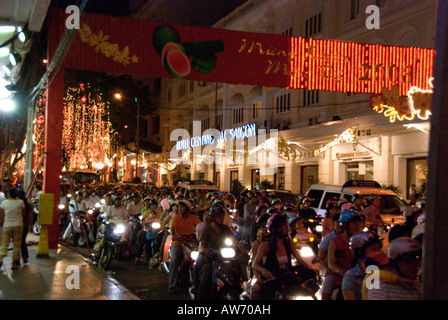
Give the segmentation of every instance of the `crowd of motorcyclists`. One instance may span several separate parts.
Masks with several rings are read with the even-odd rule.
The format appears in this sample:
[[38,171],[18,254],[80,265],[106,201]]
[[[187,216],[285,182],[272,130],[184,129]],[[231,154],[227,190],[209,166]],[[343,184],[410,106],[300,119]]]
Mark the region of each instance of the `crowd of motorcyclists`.
[[[298,203],[285,203],[273,192],[246,190],[237,198],[225,192],[196,190],[186,194],[174,193],[172,188],[125,184],[119,185],[100,185],[93,188],[83,188],[71,194],[64,194],[68,215],[61,225],[63,240],[83,238],[92,246],[93,254],[103,266],[111,261],[105,262],[108,235],[113,234],[120,236],[112,246],[116,253],[128,249],[135,263],[147,262],[150,267],[165,265],[168,273],[168,290],[171,295],[177,292],[179,277],[183,277],[182,268],[187,256],[184,246],[189,243],[189,268],[190,294],[197,299],[213,299],[229,285],[224,280],[231,278],[238,282],[221,297],[247,299],[288,299],[292,298],[347,299],[389,298],[395,294],[401,297],[414,296],[419,292],[418,273],[414,271],[420,261],[422,236],[424,229],[424,208],[410,206],[404,213],[407,222],[390,227],[381,218],[377,198],[373,198],[368,204],[363,196],[355,195],[351,201],[328,200],[326,217],[319,217],[311,207],[311,199],[302,196]],[[380,272],[379,281],[391,292],[377,292],[370,294],[365,281],[368,266],[376,266]],[[239,270],[227,271],[232,275],[219,279],[224,269],[219,264],[219,258],[239,260]],[[117,221],[123,221],[124,228],[119,232],[108,233],[107,229],[117,225]],[[85,227],[78,226],[78,234],[75,238],[74,231],[77,219],[85,222]],[[388,251],[382,249],[382,242],[386,234],[389,245]],[[95,239],[89,238],[85,228],[93,233]],[[405,287],[405,294],[393,286]],[[123,244],[123,250],[118,246],[118,242]],[[224,255],[233,251],[229,258]]]

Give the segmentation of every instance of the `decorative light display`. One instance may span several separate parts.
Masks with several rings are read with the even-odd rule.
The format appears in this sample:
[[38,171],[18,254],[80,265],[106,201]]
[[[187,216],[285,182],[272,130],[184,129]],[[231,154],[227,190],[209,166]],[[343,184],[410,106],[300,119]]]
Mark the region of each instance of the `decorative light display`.
[[[371,95],[369,107],[378,113],[382,113],[387,117],[389,117],[390,122],[395,122],[396,118],[400,121],[407,120],[413,120],[416,116],[422,120],[427,120],[431,114],[430,107],[431,109],[432,90],[421,89],[417,87],[411,87],[405,96],[400,95],[398,91],[398,87],[394,86],[391,90],[384,88],[381,94],[377,94]],[[430,87],[432,88],[432,77],[428,82]]]
[[[77,88],[69,87],[64,98],[62,146],[63,152],[63,159],[68,169],[87,168],[95,170],[100,170],[108,164],[117,146],[115,141],[112,127],[109,121],[109,103],[103,101],[101,93],[97,90],[81,83]],[[44,150],[45,95],[41,93],[36,114],[34,136],[34,140],[36,144],[35,151],[35,167],[39,162]]]

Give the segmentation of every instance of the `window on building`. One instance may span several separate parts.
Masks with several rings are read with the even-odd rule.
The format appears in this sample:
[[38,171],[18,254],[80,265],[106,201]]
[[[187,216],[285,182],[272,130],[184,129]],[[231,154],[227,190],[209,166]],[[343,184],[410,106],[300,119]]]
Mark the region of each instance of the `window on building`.
[[244,109],[241,105],[241,107],[235,108],[233,110],[233,124],[235,124],[240,123],[244,121],[244,115],[243,117]]
[[350,13],[350,20],[353,20],[358,17],[359,13],[359,9],[360,1],[358,0],[351,0]]
[[321,13],[317,13],[306,20],[305,25],[305,37],[309,37],[318,34],[322,31],[322,17]]
[[204,131],[210,128],[210,120],[209,118],[205,118],[201,120],[201,130]]
[[181,97],[185,96],[186,92],[186,84],[185,82],[183,83],[180,85],[179,84],[178,91],[178,96]]
[[317,104],[319,104],[319,91],[315,90],[304,90],[303,95],[303,106],[309,106]]
[[280,113],[285,112],[290,110],[290,93],[286,93],[276,97],[276,113]]
[[223,128],[223,114],[218,114],[215,118],[215,125],[216,129],[221,130],[219,129]]
[[427,179],[428,169],[427,158],[421,158],[417,159],[407,159],[407,186],[406,195],[409,200],[411,195],[418,195],[425,196],[426,190]]
[[262,115],[262,102],[260,101],[256,101],[252,103],[252,118],[255,119],[260,118]]
[[282,31],[281,34],[281,35],[292,36],[292,28],[288,28],[288,29]]
[[279,167],[274,175],[274,180],[277,189],[281,189],[284,190],[285,186],[285,167]]
[[158,115],[153,118],[153,130],[152,134],[154,135],[158,135],[160,132],[160,115]]

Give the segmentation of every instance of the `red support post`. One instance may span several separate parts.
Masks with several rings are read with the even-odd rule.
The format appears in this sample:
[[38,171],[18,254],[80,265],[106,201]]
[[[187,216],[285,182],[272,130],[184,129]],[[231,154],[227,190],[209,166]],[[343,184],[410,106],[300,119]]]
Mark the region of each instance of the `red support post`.
[[[43,193],[53,193],[55,196],[55,201],[53,215],[53,223],[49,228],[49,249],[56,249],[58,245],[59,231],[59,216],[58,205],[60,201],[60,189],[61,181],[60,177],[62,170],[61,166],[62,150],[63,107],[64,87],[64,68],[62,67],[58,70],[54,70],[58,73],[54,77],[50,76],[49,79],[52,79],[47,88],[47,95],[45,115],[45,151],[46,157],[44,163]],[[53,57],[61,37],[59,33],[58,21],[50,16],[48,29],[49,31],[47,52],[48,56],[49,65]]]

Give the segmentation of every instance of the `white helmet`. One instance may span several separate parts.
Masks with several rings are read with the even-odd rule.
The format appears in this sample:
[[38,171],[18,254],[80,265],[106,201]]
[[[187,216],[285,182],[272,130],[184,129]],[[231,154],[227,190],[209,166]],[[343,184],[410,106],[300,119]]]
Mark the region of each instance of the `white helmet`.
[[419,255],[419,253],[421,257],[421,252],[422,248],[420,243],[416,240],[409,237],[399,237],[390,242],[387,251],[387,255],[390,260],[396,260],[404,257],[408,254],[411,253],[415,255]]
[[403,211],[403,215],[405,219],[406,218],[412,216],[412,214],[418,210],[419,210],[419,208],[413,205],[409,206]]
[[420,214],[417,218],[417,223],[420,224],[424,224],[425,222],[425,214],[423,213],[424,214]]
[[415,226],[412,231],[412,237],[413,239],[417,239],[417,238],[422,236],[424,233],[425,228],[425,224],[423,223]]

